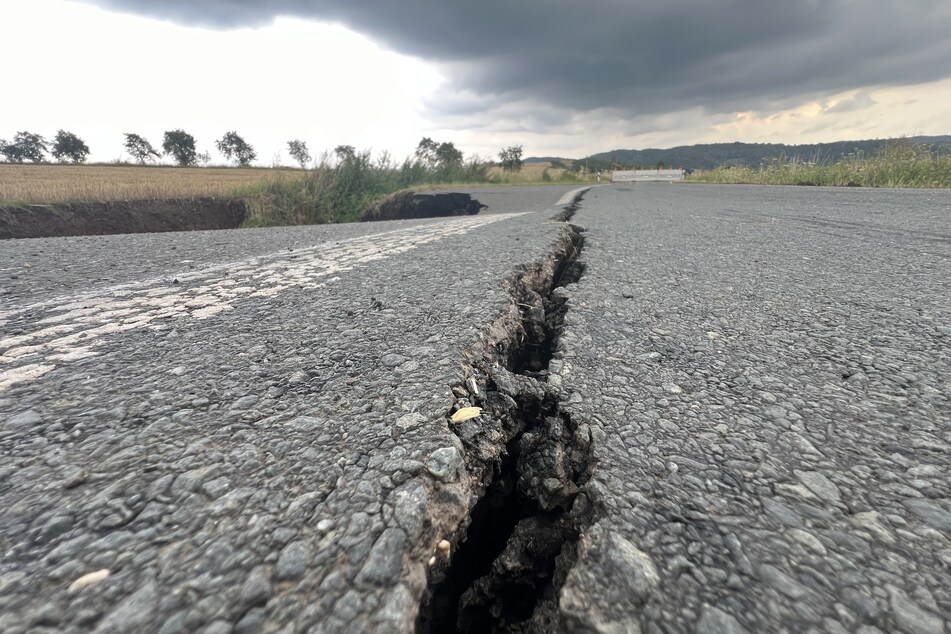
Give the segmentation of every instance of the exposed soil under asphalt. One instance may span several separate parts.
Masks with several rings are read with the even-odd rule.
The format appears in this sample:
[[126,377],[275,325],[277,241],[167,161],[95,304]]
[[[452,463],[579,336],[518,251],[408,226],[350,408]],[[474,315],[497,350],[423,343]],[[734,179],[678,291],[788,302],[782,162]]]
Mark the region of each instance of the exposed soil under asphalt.
[[245,219],[246,207],[245,202],[239,199],[205,197],[201,198],[62,203],[40,205],[0,206],[0,239],[52,237],[224,229],[237,228]]
[[[193,198],[35,204],[0,206],[0,239],[53,237],[229,229],[238,228],[245,219],[247,208],[245,200],[231,198],[199,197]],[[363,221],[423,218],[477,214],[485,206],[467,194],[458,193],[436,194],[416,194],[412,192],[401,192],[367,209],[362,216]]]
[[577,557],[577,548],[582,530],[593,523],[598,510],[583,489],[592,472],[590,428],[560,411],[559,382],[548,382],[568,306],[563,286],[579,281],[586,267],[579,257],[584,245],[584,229],[567,223],[579,206],[581,195],[555,219],[565,221],[565,227],[551,257],[522,268],[505,283],[519,309],[520,321],[508,322],[508,337],[492,344],[490,356],[472,366],[470,379],[454,388],[454,394],[467,396],[466,405],[479,404],[480,419],[463,421],[453,427],[466,449],[466,461],[479,498],[462,530],[454,536],[446,552],[455,552],[447,566],[433,569],[421,603],[416,634],[440,632],[547,632],[556,630],[558,596]]

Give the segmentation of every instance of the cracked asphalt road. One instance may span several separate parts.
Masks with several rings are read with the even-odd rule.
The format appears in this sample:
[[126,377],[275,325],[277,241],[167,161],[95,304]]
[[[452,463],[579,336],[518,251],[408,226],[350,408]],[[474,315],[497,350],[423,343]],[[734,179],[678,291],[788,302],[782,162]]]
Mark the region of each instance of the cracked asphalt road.
[[[565,188],[474,191],[493,214],[457,219],[269,230],[7,241],[0,248],[0,632],[411,632],[432,557],[442,567],[451,556],[440,542],[457,531],[474,502],[464,447],[446,419],[469,363],[497,334],[486,331],[514,306],[500,282],[517,266],[547,257],[563,227],[550,219]],[[947,631],[951,617],[951,492],[951,357],[951,196],[946,192],[640,185],[593,188],[571,223],[585,227],[584,276],[561,290],[568,308],[548,382],[562,394],[561,410],[592,429],[594,465],[583,491],[597,509],[557,603],[562,629],[587,632]]]
[[946,632],[951,618],[951,213],[949,192],[865,191],[830,189],[668,186],[603,187],[590,191],[572,222],[586,227],[585,276],[570,289],[566,326],[559,347],[565,411],[599,429],[589,490],[603,514],[582,539],[581,555],[562,593],[561,613],[582,631],[713,632]]
[[[459,442],[445,420],[466,350],[478,345],[486,325],[509,306],[500,282],[516,262],[542,257],[561,230],[553,208],[567,187],[495,195],[493,214],[438,220],[270,230],[3,241],[4,292],[0,326],[0,631],[256,632],[261,631],[400,631],[410,627],[426,580],[426,564],[440,538],[466,514],[468,500]],[[84,586],[97,571],[108,571],[109,578]]]

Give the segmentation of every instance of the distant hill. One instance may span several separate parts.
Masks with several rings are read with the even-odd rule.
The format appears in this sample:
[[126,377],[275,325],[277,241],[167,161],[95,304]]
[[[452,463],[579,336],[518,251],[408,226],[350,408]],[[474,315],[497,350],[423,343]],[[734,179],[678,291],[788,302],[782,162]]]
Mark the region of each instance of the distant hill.
[[529,164],[536,163],[544,163],[559,162],[563,162],[571,159],[567,159],[560,157],[530,157],[523,160],[523,163]]
[[[781,157],[819,163],[833,163],[850,154],[859,153],[870,156],[881,150],[889,140],[885,139],[845,141],[819,144],[790,145],[784,144],[744,143],[739,142],[682,146],[667,149],[617,150],[599,153],[573,161],[566,159],[554,159],[563,161],[587,164],[589,170],[611,169],[613,163],[627,167],[663,165],[691,169],[711,169],[721,166],[741,165],[756,167],[769,160]],[[931,145],[940,151],[951,153],[951,135],[907,137],[903,140],[917,144]],[[551,161],[550,157],[538,161]],[[534,162],[531,158],[524,162]]]

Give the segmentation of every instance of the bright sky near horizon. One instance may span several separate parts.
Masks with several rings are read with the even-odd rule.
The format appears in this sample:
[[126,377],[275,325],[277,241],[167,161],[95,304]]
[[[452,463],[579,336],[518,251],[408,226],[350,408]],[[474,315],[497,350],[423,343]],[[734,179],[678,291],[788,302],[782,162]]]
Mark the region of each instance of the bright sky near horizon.
[[747,0],[709,0],[723,12],[738,12],[732,21],[679,0],[622,5],[604,0],[590,3],[582,14],[565,4],[527,0],[515,8],[483,6],[481,12],[439,0],[376,1],[378,11],[356,9],[350,0],[214,0],[162,0],[146,3],[123,0],[0,0],[4,53],[0,107],[0,139],[24,130],[51,137],[61,128],[77,133],[90,145],[92,162],[124,158],[123,132],[141,133],[158,148],[164,130],[184,128],[220,163],[213,141],[233,129],[256,148],[259,164],[288,163],[286,140],[300,138],[316,153],[343,143],[405,157],[423,136],[454,143],[464,151],[492,158],[503,145],[522,144],[527,156],[581,156],[605,150],[733,141],[804,143],[951,132],[948,118],[951,90],[950,46],[951,4],[932,0],[910,0],[894,15],[883,0],[789,0],[782,9]]

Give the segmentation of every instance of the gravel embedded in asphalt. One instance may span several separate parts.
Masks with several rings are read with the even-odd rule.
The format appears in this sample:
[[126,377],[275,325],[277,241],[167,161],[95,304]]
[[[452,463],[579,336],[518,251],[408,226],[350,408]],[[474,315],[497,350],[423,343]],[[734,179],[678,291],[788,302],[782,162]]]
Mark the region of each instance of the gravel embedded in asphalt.
[[[184,632],[211,631],[401,631],[411,626],[426,579],[426,563],[442,538],[464,517],[469,501],[457,438],[447,427],[452,385],[462,381],[463,351],[479,344],[486,326],[510,305],[500,282],[516,263],[544,256],[562,227],[550,219],[564,187],[535,197],[535,213],[488,214],[462,218],[352,226],[4,242],[5,264],[25,266],[40,280],[33,288],[25,278],[0,309],[0,550],[0,630]],[[84,276],[99,261],[122,261],[118,253],[131,239],[144,254],[159,245],[157,261],[115,265],[124,275],[88,283]],[[30,260],[30,249],[63,250],[81,246],[60,258]],[[184,271],[171,252],[186,252],[201,264]],[[81,257],[74,272],[62,262]],[[108,570],[98,582],[86,575]]]
[[[565,228],[550,219],[565,188],[481,190],[493,213],[464,218],[326,227],[8,241],[0,248],[0,632],[383,632],[412,631],[430,568],[450,567],[455,537],[475,502],[471,456],[447,419],[451,408],[487,387],[466,382],[474,361],[492,357],[485,343],[506,336],[504,316],[527,314],[502,282],[523,264],[548,258]],[[493,376],[499,403],[525,389],[560,395],[559,412],[593,436],[581,495],[594,505],[548,622],[571,632],[945,632],[951,627],[951,287],[951,196],[947,192],[636,184],[592,188],[571,222],[584,228],[584,274],[553,293],[568,306],[544,392],[527,377]]]
[[602,187],[589,192],[572,222],[586,228],[585,276],[569,288],[569,308],[559,349],[565,367],[559,374],[570,416],[598,427],[590,489],[603,512],[582,539],[581,556],[562,593],[562,612],[585,631],[706,632],[820,631],[825,632],[943,632],[951,619],[951,200],[949,192],[649,185]]

